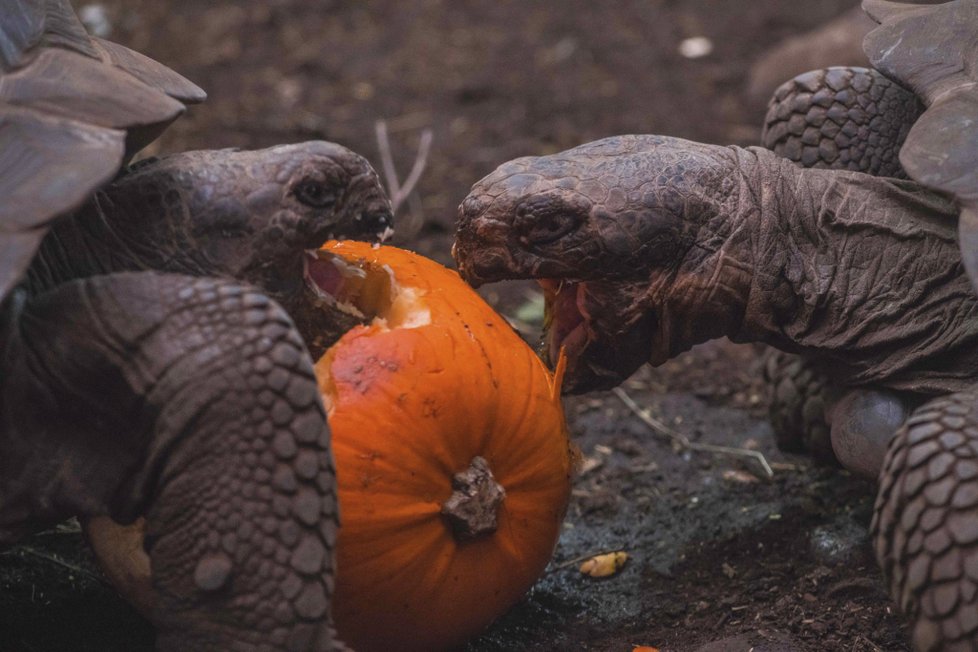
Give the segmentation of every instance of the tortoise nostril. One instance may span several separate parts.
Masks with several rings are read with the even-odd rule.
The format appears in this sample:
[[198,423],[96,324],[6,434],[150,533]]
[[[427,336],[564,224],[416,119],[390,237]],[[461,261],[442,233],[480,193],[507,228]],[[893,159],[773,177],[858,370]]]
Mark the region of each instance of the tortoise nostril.
[[380,210],[367,210],[360,212],[359,221],[365,231],[376,233],[381,233],[393,227],[393,216],[391,212],[386,209]]

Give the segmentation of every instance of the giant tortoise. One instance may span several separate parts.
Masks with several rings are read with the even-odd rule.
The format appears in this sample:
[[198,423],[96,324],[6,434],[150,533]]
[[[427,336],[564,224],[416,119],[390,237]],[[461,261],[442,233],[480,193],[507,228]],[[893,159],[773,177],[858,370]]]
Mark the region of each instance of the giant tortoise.
[[510,161],[476,184],[460,208],[455,254],[461,273],[474,284],[519,277],[540,279],[554,315],[547,340],[552,354],[563,346],[570,356],[565,388],[575,392],[615,386],[645,362],[659,364],[704,340],[724,336],[739,342],[764,342],[804,357],[835,389],[823,406],[831,449],[845,467],[880,478],[873,528],[876,553],[895,599],[911,621],[914,646],[920,650],[978,650],[978,246],[978,0],[920,6],[865,0],[864,8],[880,24],[864,44],[875,69],[836,69],[808,74],[779,89],[768,116],[767,141],[775,150],[707,145],[661,136],[620,136],[597,141],[555,155]]
[[34,530],[73,516],[108,515],[120,523],[147,516],[146,548],[153,568],[159,650],[333,650],[329,605],[337,515],[329,433],[310,358],[340,335],[346,323],[336,309],[321,305],[310,279],[317,263],[304,252],[335,236],[376,239],[391,227],[390,205],[371,166],[359,155],[329,142],[308,142],[255,151],[226,150],[189,152],[127,165],[131,155],[156,137],[190,103],[205,98],[198,87],[161,65],[120,45],[88,36],[66,0],[8,0],[0,17],[0,508],[0,545],[9,545]]

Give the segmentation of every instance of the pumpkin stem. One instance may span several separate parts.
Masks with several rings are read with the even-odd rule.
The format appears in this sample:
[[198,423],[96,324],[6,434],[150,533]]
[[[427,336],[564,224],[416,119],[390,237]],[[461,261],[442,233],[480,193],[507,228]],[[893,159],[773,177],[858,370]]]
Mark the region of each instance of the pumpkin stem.
[[485,458],[476,455],[472,460],[468,469],[455,475],[452,480],[453,494],[443,503],[441,512],[451,526],[454,535],[459,542],[468,541],[494,533],[498,526],[498,509],[506,494],[505,490],[495,479]]

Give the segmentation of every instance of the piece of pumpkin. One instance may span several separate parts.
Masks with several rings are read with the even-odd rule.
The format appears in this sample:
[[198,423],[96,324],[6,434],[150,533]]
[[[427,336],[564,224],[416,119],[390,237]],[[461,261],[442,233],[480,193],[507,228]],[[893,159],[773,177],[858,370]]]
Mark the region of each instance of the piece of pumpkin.
[[[307,263],[307,275],[326,300],[360,314],[368,323],[350,330],[317,362],[316,371],[332,428],[342,526],[339,532],[333,612],[340,638],[357,650],[437,650],[456,646],[475,634],[517,601],[540,575],[552,555],[569,495],[572,460],[560,399],[560,369],[555,378],[508,324],[453,272],[435,262],[403,250],[354,242],[330,243]],[[105,518],[88,524],[92,545],[123,594],[147,612],[150,600],[148,559],[131,553],[139,527],[124,530]],[[117,568],[121,564],[146,566],[136,570]]]

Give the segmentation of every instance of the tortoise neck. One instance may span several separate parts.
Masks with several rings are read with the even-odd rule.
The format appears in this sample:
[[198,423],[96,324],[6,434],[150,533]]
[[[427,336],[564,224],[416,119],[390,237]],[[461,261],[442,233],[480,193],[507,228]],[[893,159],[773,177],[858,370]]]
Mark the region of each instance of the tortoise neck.
[[722,336],[734,336],[752,326],[750,311],[758,310],[758,275],[765,273],[757,241],[759,236],[772,228],[766,224],[770,212],[776,209],[769,168],[774,162],[762,152],[734,147],[715,147],[715,165],[703,167],[703,176],[686,185],[691,191],[684,197],[683,252],[677,264],[666,270],[653,267],[646,301],[655,315],[659,330],[656,349],[651,354],[652,364],[660,364],[697,344]]
[[724,335],[737,342],[759,342],[824,360],[834,375],[850,384],[881,383],[895,388],[929,392],[953,391],[966,379],[973,379],[978,357],[978,301],[963,269],[954,226],[956,210],[950,203],[914,183],[855,172],[800,168],[766,150],[731,148],[737,158],[738,188],[716,199],[700,224],[696,243],[679,271],[694,278],[674,301],[689,345]]

